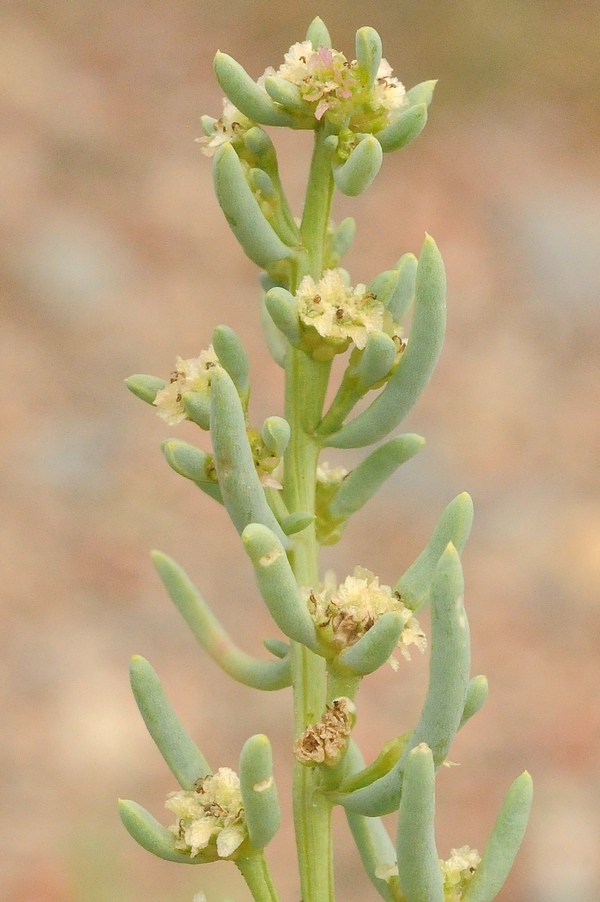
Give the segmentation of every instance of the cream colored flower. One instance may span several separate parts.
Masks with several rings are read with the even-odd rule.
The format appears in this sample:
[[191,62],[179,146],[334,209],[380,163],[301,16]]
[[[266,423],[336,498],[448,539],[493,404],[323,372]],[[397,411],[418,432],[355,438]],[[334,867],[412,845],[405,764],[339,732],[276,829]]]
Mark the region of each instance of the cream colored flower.
[[322,279],[315,283],[311,276],[304,276],[295,295],[300,319],[304,326],[314,328],[321,337],[331,344],[341,346],[344,350],[351,341],[360,349],[364,349],[369,333],[383,328],[385,310],[383,305],[374,295],[367,292],[364,284],[359,284],[354,288],[345,286],[340,269],[325,270]]
[[203,154],[212,157],[223,144],[228,143],[242,136],[245,131],[252,127],[253,123],[226,98],[223,98],[223,112],[221,118],[216,121],[213,126],[213,134],[208,136],[204,135],[196,139],[196,142],[203,145],[201,149]]
[[211,370],[220,363],[211,344],[208,349],[201,352],[197,358],[185,359],[176,357],[176,367],[171,377],[170,384],[158,392],[153,403],[157,408],[158,415],[170,425],[175,425],[188,418],[181,398],[185,392],[198,392],[208,398],[211,379]]
[[464,846],[459,849],[451,849],[451,858],[446,861],[440,860],[440,867],[442,872],[444,889],[444,902],[460,902],[463,894],[481,860],[479,853],[468,846]]
[[329,486],[336,486],[342,483],[344,479],[348,474],[348,470],[341,466],[331,467],[327,461],[324,461],[317,466],[316,475],[317,482]]
[[387,611],[398,611],[404,620],[405,626],[398,643],[404,657],[410,659],[409,646],[414,644],[422,653],[426,647],[426,637],[412,613],[402,602],[398,594],[389,587],[379,583],[379,578],[365,568],[357,566],[352,576],[348,576],[344,582],[338,586],[326,584],[318,591],[302,587],[301,591],[312,617],[324,640],[340,650],[356,643],[376,622]]
[[393,110],[398,109],[408,104],[405,88],[402,84],[396,77],[392,76],[392,68],[389,64],[386,59],[382,59],[378,70],[373,89],[374,99],[374,109],[380,109]]
[[196,790],[183,790],[173,793],[169,796],[165,805],[176,817],[176,823],[169,828],[176,838],[175,847],[189,854],[193,858],[210,845],[218,858],[229,858],[247,837],[247,831],[238,775],[229,768],[220,768],[214,775],[208,776],[199,782]]
[[383,880],[387,883],[393,878],[399,876],[398,866],[397,863],[392,864],[384,863],[376,866],[375,875],[378,878]]

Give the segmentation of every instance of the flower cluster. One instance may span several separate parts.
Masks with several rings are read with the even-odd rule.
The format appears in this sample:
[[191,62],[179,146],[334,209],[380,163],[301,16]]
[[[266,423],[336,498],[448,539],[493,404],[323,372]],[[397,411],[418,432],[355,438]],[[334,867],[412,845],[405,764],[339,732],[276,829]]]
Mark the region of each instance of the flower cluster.
[[170,425],[176,425],[188,417],[183,402],[183,395],[187,392],[196,392],[208,398],[211,380],[211,370],[220,363],[211,344],[207,350],[203,350],[197,358],[183,359],[177,356],[175,370],[171,376],[170,384],[157,393],[153,403],[157,408],[158,415]]
[[386,60],[382,60],[373,85],[364,83],[364,75],[356,61],[348,61],[343,53],[324,47],[314,50],[311,41],[306,40],[293,45],[284,57],[284,62],[277,71],[270,66],[258,82],[262,85],[267,76],[276,76],[292,84],[299,90],[302,100],[311,106],[315,119],[319,121],[325,117],[336,126],[352,124],[352,116],[360,113],[362,131],[369,131],[368,120],[404,106],[407,102],[403,85],[391,74],[392,70]]
[[[345,284],[340,269],[329,269],[324,272],[322,279],[315,283],[311,276],[304,276],[296,293],[296,302],[301,323],[308,329],[314,329],[319,336],[338,353],[344,352],[352,341],[360,349],[364,349],[369,334],[384,327],[385,307],[373,294],[368,293],[363,283],[350,288]],[[314,336],[317,345],[320,338]],[[305,339],[310,338],[305,333]]]
[[468,846],[464,846],[458,849],[451,849],[451,858],[446,861],[440,860],[440,867],[442,872],[444,884],[444,896],[445,902],[460,902],[462,895],[481,860],[479,853]]
[[346,749],[349,736],[354,725],[356,711],[354,703],[346,697],[341,697],[333,700],[317,723],[309,725],[294,743],[294,753],[297,760],[306,765],[325,764],[331,766],[337,763],[341,758]]
[[412,613],[390,587],[379,584],[379,578],[366,568],[357,566],[353,574],[337,587],[329,582],[319,591],[302,588],[302,593],[315,624],[325,642],[340,650],[355,644],[376,622],[381,616],[389,611],[396,611],[402,615],[405,625],[398,644],[404,658],[411,659],[408,647],[413,644],[422,652],[426,649],[426,637]]
[[202,145],[201,150],[204,155],[212,157],[222,145],[242,137],[244,132],[253,126],[252,122],[231,103],[228,98],[223,98],[223,112],[221,118],[213,122],[211,134],[202,136],[196,139],[196,142]]
[[215,858],[229,858],[248,836],[238,774],[228,768],[221,768],[213,774],[202,779],[195,790],[183,790],[170,794],[165,805],[176,817],[176,823],[169,828],[176,838],[175,845],[177,849],[189,853],[192,858],[204,850],[210,850]]

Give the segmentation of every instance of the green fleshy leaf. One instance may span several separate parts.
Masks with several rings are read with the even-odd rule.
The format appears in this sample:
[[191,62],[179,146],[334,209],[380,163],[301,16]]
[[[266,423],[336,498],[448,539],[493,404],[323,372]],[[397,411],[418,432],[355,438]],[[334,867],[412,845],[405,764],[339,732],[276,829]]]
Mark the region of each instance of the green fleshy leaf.
[[206,776],[212,772],[206,760],[186,731],[171,706],[156,673],[147,660],[139,655],[133,655],[130,665],[130,677],[132,690],[142,717],[151,736],[169,768],[182,788],[188,790],[194,789],[197,780]]
[[165,380],[150,375],[142,374],[135,374],[125,379],[125,384],[129,391],[142,400],[149,404],[153,405],[157,393],[167,386]]
[[428,107],[430,105],[433,95],[434,90],[437,84],[437,80],[428,80],[418,84],[406,92],[406,96],[412,105],[417,105],[423,103]]
[[249,390],[249,361],[241,340],[231,328],[225,325],[218,325],[213,333],[212,344],[220,363],[230,376],[241,398],[247,401]]
[[450,541],[461,554],[470,533],[473,520],[473,503],[468,493],[463,492],[447,505],[425,549],[394,586],[394,591],[399,593],[404,604],[416,613],[428,602],[434,573],[439,560]]
[[263,214],[257,201],[247,181],[237,153],[230,144],[226,142],[215,154],[213,165],[214,186],[218,201],[230,227],[246,255],[259,266],[265,269],[293,255],[293,250],[283,243]]
[[250,841],[255,848],[262,849],[272,840],[280,827],[281,815],[278,797],[273,775],[273,766],[271,745],[267,736],[260,733],[247,740],[242,749],[239,764],[239,772],[241,791]]
[[388,611],[377,619],[376,623],[354,644],[340,653],[333,666],[339,665],[352,671],[355,675],[364,676],[372,673],[388,661],[396,648],[401,634],[404,628],[404,620],[400,613],[393,611]]
[[467,693],[463,711],[459,726],[459,730],[481,709],[487,698],[489,689],[487,678],[483,675],[478,675],[470,680],[467,689]]
[[190,628],[194,636],[205,651],[222,670],[244,685],[259,689],[271,691],[291,685],[290,658],[274,661],[262,661],[254,658],[238,648],[221,625],[187,575],[179,565],[165,554],[156,551],[151,555],[154,565],[171,599]]
[[526,771],[513,782],[506,795],[481,860],[462,897],[462,902],[492,902],[500,891],[512,867],[514,860],[522,842],[531,809],[533,790],[530,774]]
[[300,324],[297,307],[294,297],[286,289],[279,287],[274,287],[265,294],[265,304],[272,321],[293,347],[300,347]]
[[450,543],[442,556],[436,569],[432,594],[431,647],[429,688],[421,716],[403,756],[388,774],[365,788],[335,799],[346,808],[368,816],[380,816],[394,811],[401,801],[404,768],[409,752],[423,741],[431,748],[436,768],[443,764],[464,712],[469,677],[470,657],[469,628],[463,602],[464,587],[460,562],[456,549]]
[[385,128],[377,133],[376,137],[385,153],[393,152],[406,146],[418,136],[424,128],[427,122],[427,107],[425,103],[419,103],[404,110]]
[[382,44],[381,39],[377,31],[370,27],[366,26],[359,29],[356,34],[356,58],[360,67],[365,75],[365,83],[369,86],[374,84],[378,72],[382,57]]
[[335,518],[346,518],[362,508],[383,484],[396,470],[400,466],[414,456],[424,446],[425,440],[420,436],[413,434],[406,434],[393,439],[376,449],[352,471],[346,476],[329,507],[331,515]]
[[368,135],[355,147],[346,161],[341,164],[333,163],[332,167],[333,175],[336,185],[343,194],[354,197],[363,193],[372,183],[379,171],[383,157],[381,145],[375,137]]
[[295,641],[299,642],[314,650],[316,646],[315,628],[307,607],[300,594],[294,574],[281,543],[275,534],[265,526],[257,523],[252,523],[243,531],[242,538],[245,549],[253,565],[260,592],[273,618],[284,634]]
[[131,800],[119,800],[119,812],[122,822],[129,833],[138,844],[157,857],[167,861],[186,864],[199,864],[204,862],[201,854],[193,858],[175,848],[175,840],[174,835],[141,806]]
[[425,388],[434,369],[443,343],[446,317],[445,306],[445,274],[442,258],[432,238],[427,236],[422,249],[417,272],[415,307],[408,345],[386,386],[368,408],[334,434],[326,437],[324,445],[345,448],[360,447],[381,440],[400,424],[416,403]]
[[397,857],[400,883],[407,902],[444,902],[443,880],[435,840],[434,824],[435,808],[435,768],[431,750],[423,743],[414,748],[407,758],[397,824]]
[[[390,889],[393,881],[399,882],[397,877],[392,877],[386,880],[377,875],[387,868],[393,871],[396,861],[396,850],[380,818],[367,818],[346,810],[346,815],[349,826],[367,876],[379,895],[387,902],[397,902],[398,896]],[[364,769],[364,762],[361,754],[355,743],[351,741],[345,760],[346,766],[350,773],[358,773]]]
[[394,322],[403,323],[415,299],[416,278],[418,266],[418,260],[414,254],[408,253],[402,256],[397,263],[395,268],[398,274],[398,278],[394,292],[387,305]]
[[332,46],[330,35],[328,30],[323,20],[317,16],[312,21],[307,31],[306,39],[311,42],[314,50],[318,50],[320,47],[331,48]]
[[256,470],[246,431],[245,416],[237,390],[229,374],[224,369],[214,368],[211,384],[211,433],[215,466],[224,504],[233,523],[240,534],[249,523],[261,523],[273,530],[285,547],[289,547],[289,541],[284,534],[268,504]]
[[265,90],[253,80],[239,63],[230,56],[219,51],[214,58],[214,71],[219,84],[231,102],[249,119],[262,124],[278,126],[295,126],[296,120],[275,105]]

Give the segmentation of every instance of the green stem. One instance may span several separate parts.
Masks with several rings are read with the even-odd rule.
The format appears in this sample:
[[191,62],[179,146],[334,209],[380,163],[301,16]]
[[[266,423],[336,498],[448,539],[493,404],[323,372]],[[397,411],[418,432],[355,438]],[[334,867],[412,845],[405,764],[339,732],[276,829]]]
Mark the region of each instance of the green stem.
[[322,278],[324,252],[334,188],[334,183],[331,169],[329,152],[324,143],[328,135],[326,123],[317,128],[305,203],[300,230],[304,246],[308,252],[309,257],[310,273],[315,280]]
[[[290,513],[302,510],[314,514],[316,471],[320,447],[315,438],[316,427],[321,418],[332,363],[315,361],[305,352],[290,348],[287,356],[285,414],[292,430],[284,461],[284,500]],[[320,779],[316,768],[307,768],[295,762],[293,782],[293,809],[303,902],[333,902],[333,866],[331,816],[331,805],[319,788]],[[301,227],[301,234],[307,257],[307,269],[316,281],[322,277],[324,249],[333,192],[333,182],[327,151],[324,145],[325,131],[320,127],[316,133],[313,157]],[[308,724],[316,722],[324,712],[326,699],[326,676],[325,661],[297,643],[292,643],[291,661],[294,696],[295,737],[299,736]],[[299,586],[314,586],[318,584],[319,549],[314,524],[294,538],[290,559]],[[298,279],[306,273],[298,272]]]
[[279,902],[279,898],[273,883],[266,860],[262,852],[254,851],[246,855],[240,855],[235,862],[249,888],[255,902]]
[[[305,352],[289,350],[286,374],[286,416],[291,427],[291,435],[285,458],[284,499],[290,512],[303,511],[314,513],[316,473],[319,447],[312,436],[312,428],[320,418],[330,365],[313,361]],[[333,878],[330,804],[319,791],[316,769],[305,767],[296,762],[294,767],[293,790],[294,817],[303,902],[330,902],[333,898]],[[291,662],[294,699],[295,737],[299,736],[308,724],[318,721],[325,708],[326,684],[325,661],[298,643],[292,643]],[[295,537],[290,559],[298,584],[302,586],[318,585],[318,545],[313,524],[307,528]]]

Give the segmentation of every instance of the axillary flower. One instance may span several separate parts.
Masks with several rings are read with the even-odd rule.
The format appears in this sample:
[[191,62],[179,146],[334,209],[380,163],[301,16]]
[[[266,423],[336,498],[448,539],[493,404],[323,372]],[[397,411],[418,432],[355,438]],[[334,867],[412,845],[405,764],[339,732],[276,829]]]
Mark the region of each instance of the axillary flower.
[[205,396],[208,400],[211,380],[211,370],[219,364],[218,358],[211,344],[208,349],[202,351],[198,357],[188,359],[176,358],[176,367],[171,376],[170,384],[157,393],[153,403],[157,408],[158,415],[170,425],[176,425],[188,417],[183,402],[183,395],[188,392],[195,392]]
[[169,829],[176,836],[175,848],[188,853],[192,859],[200,853],[207,861],[230,857],[247,838],[247,832],[239,778],[233,770],[224,767],[199,782],[196,790],[182,790],[171,794],[164,805],[178,818]]
[[204,155],[212,157],[223,144],[233,142],[243,137],[244,132],[254,125],[228,98],[223,98],[223,115],[217,120],[213,122],[209,133],[196,139],[196,143],[202,144],[201,150]]
[[[288,82],[298,89],[302,100],[310,106],[316,120],[328,119],[334,126],[358,127],[360,131],[371,131],[376,122],[378,127],[382,128],[381,115],[404,106],[407,102],[403,85],[391,74],[392,70],[386,60],[382,59],[373,84],[365,76],[356,60],[348,61],[344,54],[327,47],[314,49],[310,39],[293,45],[284,57],[284,63],[276,70],[269,66],[258,83],[262,85],[267,77],[275,76]],[[353,121],[354,116],[361,121]]]
[[403,657],[410,659],[409,645],[415,645],[422,653],[426,647],[426,638],[416,619],[391,588],[379,583],[379,578],[366,568],[357,565],[353,574],[337,587],[328,580],[320,591],[302,588],[301,592],[323,641],[338,651],[355,644],[376,622],[387,611],[398,611],[403,617],[405,626],[398,643]]
[[333,700],[317,723],[309,725],[298,738],[294,745],[294,755],[299,762],[307,766],[313,766],[317,764],[332,766],[339,762],[347,747],[349,737],[356,719],[356,709],[354,704],[349,698],[340,697]]
[[345,351],[352,341],[358,349],[364,349],[370,332],[383,329],[386,311],[383,305],[362,283],[352,287],[346,285],[339,269],[329,269],[324,272],[322,279],[316,282],[309,274],[303,278],[296,293],[296,303],[301,324],[305,327],[303,334],[304,343],[313,350],[313,356],[331,356]]
[[451,858],[446,861],[440,860],[440,867],[443,875],[444,897],[445,902],[460,902],[463,894],[481,860],[479,853],[468,846],[464,846],[458,849],[451,849]]

